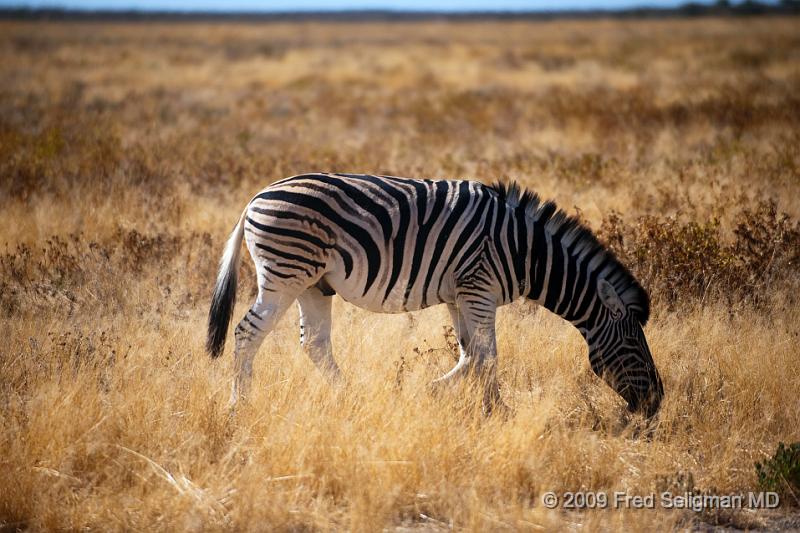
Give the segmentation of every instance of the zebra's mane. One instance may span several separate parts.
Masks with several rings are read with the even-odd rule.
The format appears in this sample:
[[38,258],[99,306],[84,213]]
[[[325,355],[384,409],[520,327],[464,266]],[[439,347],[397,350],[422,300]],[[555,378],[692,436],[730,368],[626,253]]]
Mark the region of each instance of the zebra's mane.
[[646,325],[650,312],[650,305],[648,293],[639,283],[627,267],[616,258],[615,254],[600,242],[591,230],[574,217],[567,214],[552,201],[542,201],[538,194],[523,188],[515,181],[504,183],[498,181],[489,186],[510,208],[524,210],[526,216],[545,226],[546,230],[552,234],[559,233],[561,242],[566,244],[568,249],[584,254],[594,252],[594,257],[607,259],[612,268],[611,273],[605,277],[613,286],[622,300],[636,315],[642,326]]

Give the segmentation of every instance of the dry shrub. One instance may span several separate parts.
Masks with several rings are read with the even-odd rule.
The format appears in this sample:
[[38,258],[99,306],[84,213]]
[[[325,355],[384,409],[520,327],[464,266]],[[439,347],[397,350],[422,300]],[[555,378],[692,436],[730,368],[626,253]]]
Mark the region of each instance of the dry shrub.
[[[401,123],[409,122],[410,131],[417,139],[411,144],[423,150],[438,150],[450,144],[449,139],[460,138],[460,150],[479,149],[479,145],[487,139],[497,136],[503,138],[511,136],[526,124],[525,120],[529,115],[525,109],[525,102],[529,95],[502,88],[488,87],[475,90],[455,90],[432,87],[411,95],[397,95],[392,97],[388,106],[391,118]],[[458,171],[451,166],[445,169],[449,172]]]
[[31,129],[0,121],[0,174],[5,178],[0,183],[0,198],[5,202],[17,200],[30,202],[33,196],[63,198],[78,195],[86,202],[131,189],[139,189],[149,201],[151,209],[164,210],[168,204],[173,209],[180,205],[171,193],[176,182],[170,174],[170,166],[163,165],[167,153],[172,147],[146,141],[124,145],[120,137],[119,127],[108,119],[90,112],[84,116],[63,118],[59,115],[65,112],[57,107],[50,110],[44,125]]
[[761,462],[755,464],[758,477],[758,485],[760,490],[778,492],[784,502],[796,506],[800,506],[800,442],[793,443],[787,446],[781,441],[774,455]]
[[774,200],[760,202],[754,209],[747,208],[742,211],[740,216],[741,220],[734,230],[736,237],[733,247],[733,253],[743,264],[743,268],[749,275],[748,285],[757,290],[769,290],[772,283],[780,278],[797,274],[800,267],[800,221],[794,220],[785,213],[779,213]]
[[733,231],[734,239],[725,239],[721,231],[719,219],[682,221],[676,216],[661,217],[653,215],[642,216],[634,223],[626,223],[619,213],[613,212],[603,220],[599,235],[623,262],[628,265],[650,291],[654,300],[673,306],[679,302],[695,300],[722,299],[729,303],[745,301],[758,305],[765,303],[774,291],[785,291],[789,297],[793,298],[788,289],[798,282],[798,264],[800,260],[800,222],[778,211],[774,200],[760,201],[755,208],[744,208],[733,219],[739,221]]
[[34,194],[61,194],[88,179],[99,184],[110,180],[117,171],[123,155],[119,139],[110,127],[90,118],[84,118],[79,120],[59,121],[32,131],[6,124],[0,125],[0,171],[6,178],[0,186],[0,195],[8,200],[15,199],[27,200]]
[[166,233],[151,235],[144,234],[135,229],[125,229],[118,226],[112,235],[100,241],[88,240],[82,234],[70,234],[65,237],[53,236],[45,241],[41,248],[20,244],[0,256],[0,303],[4,314],[9,317],[46,310],[65,310],[69,316],[78,311],[83,313],[117,310],[125,301],[129,290],[140,282],[144,273],[158,268],[160,274],[155,281],[166,297],[173,292],[177,282],[187,290],[184,297],[193,302],[204,292],[206,280],[213,279],[214,261],[207,261],[204,266],[198,259],[212,255],[212,242],[209,233],[192,233],[180,236]]
[[621,167],[620,163],[615,157],[605,157],[599,153],[582,153],[575,156],[569,156],[557,153],[552,153],[543,165],[544,169],[551,171],[560,182],[571,182],[578,186],[602,185],[613,187],[620,181]]
[[657,97],[653,86],[642,85],[626,90],[614,90],[603,87],[588,91],[553,90],[545,95],[540,105],[552,117],[563,120],[570,119],[586,123],[595,129],[597,134],[610,136],[636,132],[643,142],[649,142],[660,129],[668,128],[687,129],[698,124],[709,123],[720,129],[730,128],[735,138],[766,123],[773,125],[780,123],[795,125],[800,123],[800,98],[786,93],[778,102],[761,99],[758,94],[764,87],[764,82],[760,80],[748,86],[720,86],[711,94],[699,100],[661,103]]

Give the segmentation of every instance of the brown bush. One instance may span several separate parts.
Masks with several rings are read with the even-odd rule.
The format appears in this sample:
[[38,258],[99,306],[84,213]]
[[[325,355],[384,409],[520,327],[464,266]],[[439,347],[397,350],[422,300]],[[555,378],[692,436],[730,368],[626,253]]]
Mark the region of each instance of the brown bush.
[[27,200],[34,194],[62,194],[79,184],[89,183],[101,187],[116,176],[122,157],[122,150],[119,139],[112,127],[92,118],[84,118],[77,120],[62,121],[58,119],[52,120],[50,125],[30,131],[25,128],[6,124],[0,125],[0,174],[6,178],[0,182],[0,197],[10,200],[16,199]]
[[650,215],[641,217],[634,223],[626,223],[619,213],[613,212],[604,219],[599,234],[622,262],[628,265],[650,291],[653,298],[670,306],[686,300],[722,299],[730,303],[743,300],[759,305],[773,291],[785,291],[798,280],[798,262],[800,258],[800,222],[778,211],[774,200],[759,202],[754,209],[744,208],[732,219],[737,220],[733,239],[726,239],[721,233],[719,220],[714,218],[704,221],[680,221],[677,216],[661,217]]
[[88,313],[115,312],[124,303],[128,290],[144,281],[143,274],[157,268],[160,273],[154,280],[163,297],[176,292],[188,301],[195,301],[207,291],[209,280],[214,280],[215,260],[207,260],[213,254],[211,236],[207,233],[192,233],[180,236],[164,233],[149,235],[136,230],[117,227],[113,234],[100,241],[88,240],[82,234],[70,234],[66,237],[52,236],[40,248],[20,244],[0,256],[0,309],[8,317],[45,310],[64,310],[70,315],[75,312]]

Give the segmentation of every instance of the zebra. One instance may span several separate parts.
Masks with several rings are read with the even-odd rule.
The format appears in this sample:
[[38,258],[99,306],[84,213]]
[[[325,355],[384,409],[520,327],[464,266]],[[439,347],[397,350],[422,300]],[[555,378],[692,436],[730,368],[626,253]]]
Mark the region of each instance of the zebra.
[[665,392],[643,331],[651,312],[648,294],[624,265],[577,220],[515,183],[486,185],[477,181],[416,179],[358,174],[317,173],[299,175],[280,180],[262,190],[248,203],[225,246],[209,311],[207,349],[214,359],[222,353],[236,298],[237,272],[243,238],[255,264],[258,287],[256,300],[235,328],[234,369],[231,405],[248,392],[255,352],[294,300],[299,306],[301,346],[318,368],[334,380],[341,375],[331,348],[331,304],[334,293],[356,306],[375,312],[400,313],[445,303],[452,320],[460,351],[456,366],[435,382],[440,385],[472,373],[482,378],[485,405],[489,408],[499,397],[496,370],[497,350],[495,332],[496,308],[522,298],[530,299],[572,323],[587,341],[591,369],[625,400],[629,411],[653,418]]

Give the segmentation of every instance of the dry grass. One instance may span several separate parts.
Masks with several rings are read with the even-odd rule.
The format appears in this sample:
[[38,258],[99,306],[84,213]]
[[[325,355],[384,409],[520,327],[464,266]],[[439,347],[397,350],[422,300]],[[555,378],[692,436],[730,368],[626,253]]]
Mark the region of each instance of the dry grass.
[[[542,493],[584,490],[644,494],[662,490],[730,493],[757,489],[754,462],[768,457],[780,442],[800,441],[800,304],[797,300],[800,202],[800,24],[797,19],[767,19],[513,23],[130,25],[0,23],[0,244],[0,336],[0,528],[134,530],[352,529],[567,529],[792,525],[790,498],[779,511],[547,510],[539,503]],[[431,398],[427,384],[454,362],[443,308],[396,316],[370,314],[335,301],[334,344],[348,384],[329,388],[298,348],[297,315],[290,311],[260,351],[252,402],[230,418],[226,409],[230,360],[211,362],[203,352],[205,313],[223,240],[250,195],[274,179],[309,170],[358,171],[429,177],[515,178],[584,217],[631,266],[652,292],[655,315],[646,330],[667,394],[657,426],[648,440],[624,414],[620,400],[591,374],[581,337],[560,319],[521,303],[503,309],[499,316],[501,392],[514,411],[508,419],[483,417],[471,391]],[[244,264],[241,301],[253,295],[252,266]]]

